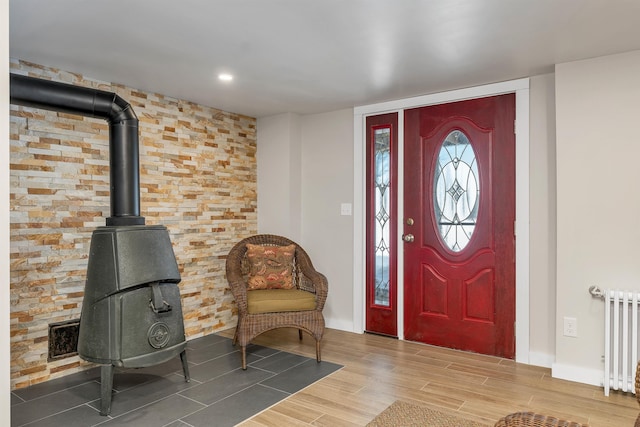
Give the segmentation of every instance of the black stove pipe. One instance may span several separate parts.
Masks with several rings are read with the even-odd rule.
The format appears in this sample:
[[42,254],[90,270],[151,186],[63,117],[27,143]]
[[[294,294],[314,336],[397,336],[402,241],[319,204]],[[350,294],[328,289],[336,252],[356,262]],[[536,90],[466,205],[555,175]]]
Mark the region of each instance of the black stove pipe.
[[14,74],[10,74],[10,102],[14,104],[105,119],[109,123],[110,171],[110,210],[111,216],[106,219],[106,226],[145,225],[145,219],[140,214],[139,157],[138,120],[130,104],[114,93]]

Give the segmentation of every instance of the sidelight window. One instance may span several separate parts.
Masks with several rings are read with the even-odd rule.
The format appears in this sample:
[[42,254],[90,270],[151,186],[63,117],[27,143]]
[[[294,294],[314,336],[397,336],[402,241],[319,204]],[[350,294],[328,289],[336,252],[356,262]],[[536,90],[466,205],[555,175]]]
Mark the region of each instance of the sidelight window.
[[390,127],[379,128],[374,131],[375,151],[374,157],[375,165],[374,175],[375,211],[374,259],[375,267],[375,286],[374,301],[375,305],[389,306],[389,288],[390,276],[389,272],[390,240],[390,186],[391,182],[390,165]]

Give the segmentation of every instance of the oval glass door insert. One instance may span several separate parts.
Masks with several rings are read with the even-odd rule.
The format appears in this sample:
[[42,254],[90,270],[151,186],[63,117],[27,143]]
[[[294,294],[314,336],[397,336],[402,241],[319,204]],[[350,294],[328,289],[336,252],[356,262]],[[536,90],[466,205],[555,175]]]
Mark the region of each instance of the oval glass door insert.
[[447,135],[443,142],[439,151],[434,176],[433,198],[434,214],[440,237],[446,247],[455,252],[460,252],[469,244],[477,223],[480,190],[476,155],[468,137],[461,130],[454,130]]

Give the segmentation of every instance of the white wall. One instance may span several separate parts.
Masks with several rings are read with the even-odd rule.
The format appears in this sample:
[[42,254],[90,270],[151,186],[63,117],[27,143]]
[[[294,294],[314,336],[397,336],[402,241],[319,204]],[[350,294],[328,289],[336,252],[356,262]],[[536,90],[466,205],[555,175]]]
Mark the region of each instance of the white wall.
[[0,0],[0,58],[6,58],[0,62],[0,180],[0,207],[0,356],[0,389],[5,391],[0,394],[0,425],[10,426],[10,340],[9,333],[10,291],[9,287],[10,279],[10,247],[9,226],[10,222],[9,213],[9,66],[9,0]]
[[529,364],[550,367],[554,361],[555,349],[556,242],[556,192],[555,127],[555,75],[547,74],[530,78],[530,141],[529,145],[530,177],[530,293],[529,297],[530,335],[530,347]]
[[290,113],[257,119],[258,199],[258,229],[260,233],[266,233],[282,235],[299,242],[301,237],[302,202],[301,197],[301,139],[300,116]]
[[341,215],[341,205],[345,203],[352,204],[353,190],[353,111],[349,109],[323,114],[302,116],[302,198],[303,202],[302,217],[302,243],[318,270],[327,276],[329,283],[329,292],[324,312],[327,326],[333,328],[351,330],[353,321],[353,215]]
[[[603,302],[590,296],[587,290],[591,284],[604,288],[620,288],[640,291],[640,229],[637,224],[640,207],[640,169],[637,158],[640,154],[640,133],[637,125],[640,119],[640,50],[629,53],[556,65],[557,195],[557,301],[556,324],[556,363],[553,368],[554,376],[595,384],[600,384],[603,367],[601,356],[603,352]],[[564,316],[576,317],[578,338],[564,337],[562,329]]]

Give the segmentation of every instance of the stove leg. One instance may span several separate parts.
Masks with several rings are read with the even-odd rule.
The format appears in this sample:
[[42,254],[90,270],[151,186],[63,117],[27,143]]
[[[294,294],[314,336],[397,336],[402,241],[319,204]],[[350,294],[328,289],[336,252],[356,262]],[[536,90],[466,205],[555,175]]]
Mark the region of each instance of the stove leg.
[[186,354],[186,350],[183,350],[180,354],[180,358],[182,363],[183,371],[185,379],[186,382],[190,382],[190,377],[188,364]]
[[113,382],[114,368],[112,364],[108,365],[102,365],[101,370],[101,399],[100,414],[104,416],[109,415],[111,410],[111,406],[112,394]]

